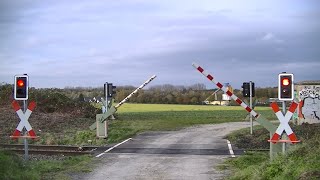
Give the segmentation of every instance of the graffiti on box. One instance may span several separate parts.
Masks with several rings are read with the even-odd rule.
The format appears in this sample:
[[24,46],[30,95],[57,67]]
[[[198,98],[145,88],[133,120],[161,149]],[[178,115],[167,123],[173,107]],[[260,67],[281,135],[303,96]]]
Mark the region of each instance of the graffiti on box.
[[320,90],[320,86],[318,85],[306,85],[299,90],[299,97],[300,101],[299,110],[299,117],[304,119],[317,120],[320,122],[320,96],[319,98]]

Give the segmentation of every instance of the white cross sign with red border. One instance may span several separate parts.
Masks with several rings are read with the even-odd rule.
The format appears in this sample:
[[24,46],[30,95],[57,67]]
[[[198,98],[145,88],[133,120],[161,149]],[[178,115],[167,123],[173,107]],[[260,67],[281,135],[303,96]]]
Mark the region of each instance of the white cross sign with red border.
[[20,136],[23,129],[25,127],[28,132],[30,137],[33,139],[37,138],[35,133],[30,124],[28,120],[32,112],[36,106],[36,104],[33,100],[29,105],[28,108],[24,114],[20,107],[17,101],[14,100],[12,103],[12,105],[13,107],[20,119],[21,120],[14,132],[12,138],[16,139],[17,138]]
[[296,136],[291,128],[288,123],[293,114],[296,109],[298,105],[296,102],[292,102],[291,106],[290,106],[288,111],[285,115],[285,117],[281,111],[280,111],[279,107],[276,102],[271,103],[271,105],[272,108],[280,122],[280,124],[275,132],[272,137],[270,141],[270,142],[274,143],[279,142],[279,140],[284,130],[288,136],[290,140],[290,142],[294,143],[299,142]]

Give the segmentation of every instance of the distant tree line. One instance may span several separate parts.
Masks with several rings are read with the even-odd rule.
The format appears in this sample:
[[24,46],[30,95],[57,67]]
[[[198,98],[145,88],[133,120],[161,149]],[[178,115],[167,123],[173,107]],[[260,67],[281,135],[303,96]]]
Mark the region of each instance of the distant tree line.
[[[217,100],[218,101],[222,100],[223,91],[218,91],[216,100],[214,95],[210,96],[216,89],[206,89],[205,84],[196,84],[189,86],[178,86],[167,84],[163,85],[158,85],[150,86],[149,88],[140,90],[128,102],[135,103],[169,104],[203,104],[203,101],[209,97],[209,101]],[[68,106],[72,104],[63,102],[69,101],[65,98],[67,98],[73,101],[83,101],[85,97],[104,97],[103,87],[99,88],[71,87],[67,87],[63,89],[55,88],[42,88],[40,89],[30,88],[30,97],[38,101],[49,103],[54,102],[57,104]],[[271,98],[277,97],[277,87],[268,87],[266,88],[256,88],[254,100],[257,100],[260,104],[264,104],[268,103],[268,99]],[[12,90],[13,86],[9,84],[0,84],[0,104],[8,104],[12,99]],[[115,101],[119,102],[137,88],[133,86],[119,86],[116,88]],[[244,99],[240,90],[234,88],[234,94],[238,96],[239,98]],[[237,105],[237,103],[232,100],[230,105]]]
[[[219,91],[216,96],[209,96],[218,89],[206,89],[206,86],[203,84],[196,84],[189,86],[177,86],[169,84],[165,84],[163,85],[158,85],[150,86],[149,88],[138,91],[128,102],[135,103],[140,103],[163,104],[203,104],[203,101],[207,99],[207,97],[209,101],[215,101],[213,100],[221,101],[223,92]],[[64,93],[68,96],[74,99],[82,99],[85,97],[103,97],[103,88],[75,88],[69,87],[64,89]],[[273,98],[277,97],[277,87],[268,87],[266,88],[255,88],[255,96],[253,99],[261,105],[266,104],[267,106],[269,98]],[[133,86],[118,86],[116,90],[115,101],[119,102],[137,88]],[[234,89],[234,94],[240,98],[245,100],[249,98],[243,98],[242,91],[238,89]],[[237,103],[232,100],[230,105],[237,105]],[[217,97],[217,99],[214,98]]]
[[[204,85],[198,84],[191,86],[186,87],[184,86],[175,86],[166,84],[168,85],[161,85],[153,86],[146,90],[142,90],[137,93],[137,95],[133,96],[130,100],[130,102],[137,103],[167,104],[203,104],[203,101],[208,98],[208,101],[221,101],[223,92],[219,91],[216,96],[211,94],[218,89],[206,89]],[[267,103],[270,97],[277,97],[277,88],[256,88],[256,95],[254,99],[262,104]],[[115,100],[118,102],[125,98],[128,94],[132,92],[134,88],[130,89],[122,88],[121,87],[117,90],[117,94]],[[239,98],[244,99],[241,90],[235,89],[233,93],[239,97]],[[237,103],[232,100],[230,105],[237,105]],[[217,99],[214,98],[217,97]]]

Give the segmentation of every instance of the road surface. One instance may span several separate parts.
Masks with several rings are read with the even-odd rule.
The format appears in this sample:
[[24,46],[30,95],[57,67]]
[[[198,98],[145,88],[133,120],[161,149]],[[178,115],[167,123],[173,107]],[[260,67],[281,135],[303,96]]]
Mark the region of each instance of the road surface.
[[[226,139],[222,138],[231,131],[250,126],[248,122],[236,122],[234,123],[227,123],[211,125],[202,125],[188,128],[177,131],[151,132],[140,134],[115,147],[110,149],[106,152],[97,154],[99,163],[94,171],[80,177],[78,176],[74,179],[93,179],[97,180],[116,179],[114,180],[123,179],[133,180],[140,179],[188,179],[192,180],[209,179],[221,179],[226,176],[228,172],[220,171],[214,167],[223,162],[226,158],[231,158],[230,150]],[[234,149],[235,155],[243,153],[242,151]]]

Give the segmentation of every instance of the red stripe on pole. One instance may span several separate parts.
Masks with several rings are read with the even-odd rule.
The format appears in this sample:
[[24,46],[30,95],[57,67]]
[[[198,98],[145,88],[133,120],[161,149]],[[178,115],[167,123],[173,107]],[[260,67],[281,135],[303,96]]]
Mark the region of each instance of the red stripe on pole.
[[29,135],[32,137],[36,138],[36,135],[33,129],[29,131]]
[[238,97],[236,101],[239,105],[242,103],[242,102]]
[[14,100],[12,103],[12,106],[16,112],[17,111],[20,110],[20,106],[17,101]]
[[298,105],[297,103],[293,102],[292,103],[289,109],[290,113],[291,111],[293,114],[296,109]]
[[206,77],[211,81],[213,80],[213,78],[210,74]]
[[[276,133],[274,133],[274,134],[271,139],[271,140],[275,141],[280,139],[280,135]],[[275,144],[277,142],[271,142]]]
[[36,106],[36,104],[33,100],[32,103],[31,101],[28,107],[29,110],[33,111]]
[[249,112],[253,111],[252,110],[248,105],[245,109]]
[[226,93],[227,95],[231,97],[232,96],[232,92],[230,92],[229,89]]
[[18,139],[18,135],[19,137],[21,132],[18,130],[16,128],[13,134],[13,139]]
[[216,85],[221,89],[223,86],[219,81]]
[[274,112],[276,113],[281,110],[279,108],[279,107],[276,102],[272,102],[274,103],[271,103],[271,106]]
[[298,141],[298,140],[295,134],[293,133],[289,135],[288,136],[291,141]]
[[13,136],[20,136],[20,132],[21,133],[19,130],[15,129],[15,132],[14,130]]
[[196,69],[202,73],[204,70],[204,69],[199,66],[199,67]]

